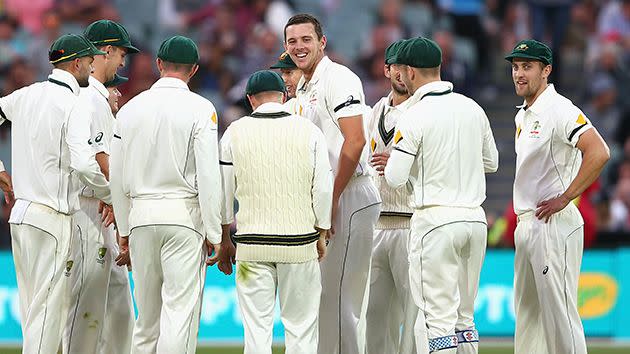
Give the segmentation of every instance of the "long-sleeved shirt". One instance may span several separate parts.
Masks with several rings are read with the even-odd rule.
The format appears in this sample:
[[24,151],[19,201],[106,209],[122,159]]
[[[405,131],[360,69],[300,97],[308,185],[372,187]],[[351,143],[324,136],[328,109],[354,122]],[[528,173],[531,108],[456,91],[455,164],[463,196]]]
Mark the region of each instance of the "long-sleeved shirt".
[[149,89],[136,96],[120,109],[117,115],[110,155],[110,178],[117,225],[121,236],[128,236],[134,227],[165,224],[178,225],[194,229],[214,244],[221,243],[221,180],[218,162],[217,117],[215,109],[211,102],[190,91],[186,83],[179,79],[167,77],[160,79]]
[[431,206],[462,207],[471,208],[479,207],[485,199],[486,186],[484,173],[495,172],[498,167],[498,153],[488,119],[482,108],[472,100],[462,95],[452,92],[452,84],[444,81],[430,82],[419,88],[411,99],[414,103],[399,119],[394,137],[394,148],[385,169],[385,177],[389,185],[395,188],[405,185],[409,181],[413,189],[415,209]]
[[88,144],[90,137],[90,120],[89,109],[78,97],[80,88],[76,79],[68,72],[58,69],[53,69],[48,81],[36,83],[16,91],[7,96],[0,98],[0,124],[6,119],[12,121],[12,171],[15,196],[19,203],[26,202],[33,202],[45,205],[61,213],[69,214],[79,210],[80,181],[89,186],[95,191],[95,197],[109,203],[110,199],[109,185],[96,162],[93,151]]
[[253,113],[234,122],[228,127],[221,140],[221,163],[224,185],[223,225],[234,221],[234,199],[239,201],[237,233],[235,239],[238,244],[237,259],[251,261],[286,262],[303,262],[317,257],[315,242],[319,236],[315,228],[330,229],[331,216],[333,180],[324,133],[307,119],[287,113],[284,106],[278,103],[265,103],[256,109]]

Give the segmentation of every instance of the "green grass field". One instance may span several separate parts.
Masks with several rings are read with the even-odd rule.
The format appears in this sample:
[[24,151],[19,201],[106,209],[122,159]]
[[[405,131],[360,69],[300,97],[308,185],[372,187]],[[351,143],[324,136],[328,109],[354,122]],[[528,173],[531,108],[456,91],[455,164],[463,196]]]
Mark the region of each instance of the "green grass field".
[[[626,354],[630,353],[630,346],[622,347],[613,347],[589,346],[588,350],[589,354]],[[239,347],[206,347],[197,349],[197,354],[240,354],[244,351]],[[505,347],[494,346],[485,348],[482,346],[479,351],[480,354],[512,354],[514,349],[510,346],[503,346]],[[20,348],[0,348],[0,354],[20,354]],[[279,347],[275,347],[272,354],[280,354],[284,353],[283,349]]]

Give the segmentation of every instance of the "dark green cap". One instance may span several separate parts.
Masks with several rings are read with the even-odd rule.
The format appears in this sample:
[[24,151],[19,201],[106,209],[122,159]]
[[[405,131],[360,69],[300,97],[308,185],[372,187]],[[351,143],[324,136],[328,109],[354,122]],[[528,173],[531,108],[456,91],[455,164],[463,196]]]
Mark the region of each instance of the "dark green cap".
[[552,65],[552,50],[545,44],[536,40],[529,39],[518,42],[510,54],[505,56],[505,60],[512,62],[514,58],[520,58],[531,59],[539,61],[546,65]]
[[401,44],[395,56],[390,60],[390,64],[402,64],[411,66],[417,68],[435,68],[442,64],[442,52],[437,43],[430,39],[422,37],[418,37],[416,38],[408,39]]
[[128,78],[126,77],[120,76],[120,75],[116,73],[113,79],[109,81],[104,83],[104,86],[108,88],[111,87],[115,87],[120,85],[128,81]]
[[106,53],[99,50],[89,41],[81,35],[71,34],[67,34],[60,37],[52,43],[49,52],[49,60],[51,64],[56,64],[82,57],[100,55],[105,55]]
[[269,70],[261,70],[263,71],[258,71],[251,75],[247,82],[246,89],[246,95],[254,95],[262,92],[273,91],[285,93],[286,91],[284,82],[279,74],[273,71]]
[[403,39],[402,39],[392,43],[386,48],[385,53],[385,59],[384,57],[385,64],[392,64],[391,60],[392,61],[398,52],[398,51],[402,44],[407,40]]
[[196,64],[199,60],[199,55],[197,45],[189,38],[182,36],[173,36],[162,43],[158,51],[157,57],[167,62],[185,64]]
[[126,48],[128,53],[137,53],[140,51],[131,44],[130,38],[128,33],[124,27],[116,22],[109,20],[98,20],[89,25],[84,32],[84,36],[90,40],[95,46],[99,47],[109,45]]
[[291,58],[289,54],[285,51],[279,56],[278,60],[274,65],[270,66],[270,69],[297,69],[296,65]]

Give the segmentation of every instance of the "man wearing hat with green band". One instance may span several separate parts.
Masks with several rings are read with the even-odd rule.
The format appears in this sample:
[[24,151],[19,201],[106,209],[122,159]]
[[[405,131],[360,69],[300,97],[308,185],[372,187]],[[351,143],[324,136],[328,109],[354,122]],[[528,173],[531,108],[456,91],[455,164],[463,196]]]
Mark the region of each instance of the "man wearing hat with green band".
[[294,114],[300,114],[299,109],[299,105],[297,104],[296,93],[297,85],[302,76],[302,72],[295,64],[287,52],[283,52],[279,57],[276,63],[269,68],[272,69],[279,69],[287,91],[287,101],[285,102],[285,106],[288,112]]
[[[217,131],[217,113],[211,102],[189,90],[188,83],[198,69],[199,54],[196,44],[188,37],[174,36],[161,43],[156,62],[161,77],[151,88],[137,95],[121,108],[117,115],[113,136],[110,163],[112,198],[120,237],[128,239],[130,256],[133,263],[134,292],[138,313],[133,333],[132,353],[194,353],[196,348],[202,296],[204,286],[206,263],[212,264],[219,259],[221,245],[221,178],[219,169]],[[214,256],[206,259],[214,251]]]
[[224,254],[218,267],[227,274],[231,274],[234,250],[229,233],[230,224],[234,221],[234,199],[239,201],[237,232],[234,238],[238,246],[235,253],[236,269],[236,288],[245,331],[245,354],[271,354],[273,319],[276,295],[280,298],[283,323],[285,327],[286,354],[316,354],[318,345],[318,319],[321,291],[321,276],[318,262],[326,253],[325,236],[330,224],[333,182],[326,141],[320,129],[307,119],[286,112],[282,104],[285,97],[285,86],[279,75],[272,71],[258,71],[249,78],[246,89],[247,97],[254,110],[253,114],[241,118],[230,125],[221,139],[221,167],[224,184],[225,202],[222,215]]
[[548,46],[535,40],[523,40],[504,58],[512,64],[512,76],[517,96],[525,98],[516,116],[515,150],[517,155],[514,188],[514,210],[519,220],[515,233],[515,281],[514,285],[516,324],[515,339],[515,353],[568,353],[583,354],[587,352],[584,333],[578,311],[578,281],[583,249],[584,222],[576,206],[571,202],[596,180],[609,157],[608,147],[585,114],[568,99],[556,92],[554,85],[547,82],[552,69],[552,51]]
[[[111,308],[106,308],[110,279],[115,283],[130,282],[126,267],[117,266],[114,261],[119,252],[115,230],[111,220],[103,222],[99,211],[103,208],[95,197],[93,190],[86,186],[80,196],[81,209],[73,217],[76,226],[74,241],[78,244],[74,248],[75,272],[71,275],[72,288],[71,305],[64,336],[64,353],[95,353],[103,347],[98,344],[104,340],[109,344],[115,344],[116,348],[110,348],[112,353],[129,353],[131,346],[131,330],[133,326],[133,311],[130,291],[119,295],[125,297],[111,304]],[[109,178],[109,161],[110,147],[115,119],[108,101],[109,93],[104,83],[113,79],[118,69],[124,67],[127,53],[137,53],[138,49],[133,46],[124,27],[114,21],[106,20],[98,20],[89,25],[84,31],[84,35],[91,43],[106,54],[95,58],[93,65],[94,69],[89,79],[89,86],[81,90],[80,99],[85,101],[90,108],[90,122],[91,136],[89,143],[94,152],[102,172]],[[115,338],[102,338],[110,334],[103,330],[105,313],[119,316],[115,321],[120,331]]]
[[50,48],[49,59],[54,68],[47,81],[33,84],[0,99],[0,123],[7,119],[12,122],[12,159],[14,190],[16,201],[10,217],[13,253],[20,296],[20,309],[23,338],[23,353],[56,353],[61,342],[64,324],[68,316],[68,299],[69,277],[75,272],[71,241],[73,226],[72,214],[79,210],[80,181],[93,189],[95,198],[110,203],[110,195],[108,182],[100,170],[88,141],[90,137],[89,108],[79,97],[80,87],[87,87],[94,57],[105,55],[81,35],[64,35],[55,41]]
[[384,76],[390,81],[391,91],[389,95],[379,100],[372,109],[368,127],[368,133],[371,164],[379,174],[372,177],[378,189],[383,202],[374,233],[370,279],[370,293],[367,311],[366,346],[368,354],[385,353],[415,353],[413,328],[417,314],[417,308],[413,302],[408,284],[407,242],[411,218],[413,210],[410,206],[411,194],[404,188],[394,190],[388,186],[383,176],[386,159],[391,152],[393,145],[393,138],[397,121],[406,108],[409,96],[406,86],[400,81],[399,66],[393,66],[389,63],[404,40],[400,40],[387,47],[385,53]]
[[400,66],[401,78],[411,95],[411,105],[399,119],[393,139],[394,147],[385,169],[385,177],[391,188],[401,188],[410,183],[413,189],[414,209],[409,242],[409,282],[414,302],[420,309],[415,326],[416,346],[425,352],[477,354],[479,339],[473,317],[480,273],[486,247],[487,229],[485,212],[481,206],[486,197],[485,173],[496,172],[498,165],[498,153],[488,119],[482,108],[471,99],[453,92],[453,84],[440,80],[441,50],[435,42],[426,38],[419,37],[405,41],[392,60],[392,65]]

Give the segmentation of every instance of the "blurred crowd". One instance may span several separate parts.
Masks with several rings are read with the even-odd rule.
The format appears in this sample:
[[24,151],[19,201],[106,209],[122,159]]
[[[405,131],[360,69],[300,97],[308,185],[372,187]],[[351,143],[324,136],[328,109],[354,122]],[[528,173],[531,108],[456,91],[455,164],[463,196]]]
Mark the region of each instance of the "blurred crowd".
[[[630,242],[630,100],[622,92],[630,92],[630,0],[320,0],[0,0],[0,94],[5,95],[21,87],[46,78],[51,69],[47,56],[50,43],[62,33],[80,33],[86,25],[101,18],[119,21],[129,30],[134,44],[138,43],[142,53],[130,57],[122,73],[131,79],[119,89],[123,94],[120,105],[149,86],[158,78],[154,63],[157,46],[167,36],[177,33],[185,34],[197,40],[201,56],[200,69],[191,83],[191,89],[210,99],[220,113],[221,129],[248,111],[244,98],[245,79],[253,72],[271,65],[282,52],[283,28],[290,15],[300,12],[312,13],[322,21],[328,40],[327,53],[334,60],[348,65],[362,78],[367,102],[370,106],[389,91],[389,82],[383,78],[383,51],[392,41],[419,35],[433,37],[443,50],[442,78],[454,83],[456,91],[472,96],[482,103],[495,101],[502,90],[511,90],[508,65],[501,58],[520,39],[532,37],[550,43],[554,51],[554,71],[551,79],[562,93],[568,93],[585,112],[611,147],[613,157],[598,183],[579,201],[592,206],[587,222],[594,236],[590,245]],[[10,123],[0,126],[0,156],[10,172]],[[0,223],[0,248],[10,245],[7,223],[8,208],[3,207]],[[497,245],[509,244],[509,228],[499,225]],[[579,66],[564,66],[571,58],[578,58]],[[500,164],[514,164],[503,159]]]

